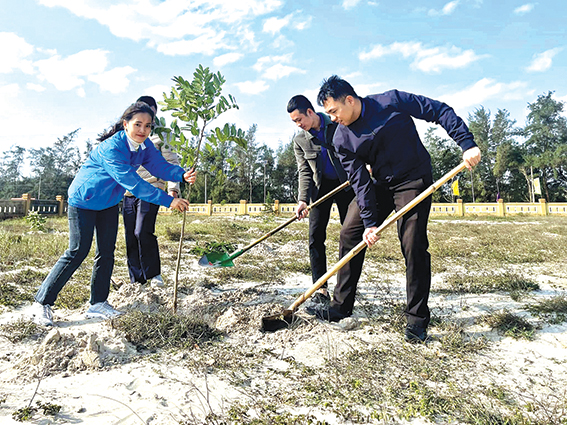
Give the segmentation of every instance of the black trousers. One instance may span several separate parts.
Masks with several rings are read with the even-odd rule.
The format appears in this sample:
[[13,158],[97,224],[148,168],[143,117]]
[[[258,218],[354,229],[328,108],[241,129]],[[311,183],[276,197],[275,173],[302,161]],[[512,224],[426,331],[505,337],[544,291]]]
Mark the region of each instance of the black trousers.
[[[314,283],[327,272],[326,245],[325,247],[327,225],[329,221],[333,202],[337,204],[341,225],[347,214],[348,207],[354,196],[354,192],[351,188],[341,191],[332,197],[311,210],[309,213],[309,249],[313,283]],[[339,180],[332,180],[323,178],[321,186],[318,192],[317,199],[319,199],[334,189],[341,184]],[[326,283],[322,287],[327,287]]]
[[132,282],[144,283],[157,275],[161,274],[161,266],[157,238],[154,233],[157,215],[159,210],[159,206],[142,200],[132,196],[125,196],[123,202],[123,215],[127,253],[127,261],[130,278]]
[[[430,313],[428,303],[431,281],[431,262],[428,250],[427,225],[431,207],[431,197],[428,197],[402,217],[397,223],[397,229],[402,252],[405,257],[407,305],[405,313],[408,325],[416,325],[426,328],[430,320]],[[405,182],[390,186],[375,185],[378,213],[378,224],[382,223],[394,209],[398,211],[411,201],[432,184],[432,176],[427,176],[421,179]],[[331,306],[346,315],[352,314],[357,286],[361,273],[366,249],[364,249],[338,272],[337,281]],[[341,231],[339,253],[341,259],[361,241],[365,229],[360,215],[360,211],[355,198],[349,206],[349,210]],[[380,249],[378,243],[375,249]]]

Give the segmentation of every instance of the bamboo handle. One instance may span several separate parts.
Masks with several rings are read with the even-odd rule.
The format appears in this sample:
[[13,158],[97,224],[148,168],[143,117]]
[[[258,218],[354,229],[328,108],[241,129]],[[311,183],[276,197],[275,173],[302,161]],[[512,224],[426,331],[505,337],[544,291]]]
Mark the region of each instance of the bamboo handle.
[[[467,167],[464,162],[453,169],[431,185],[427,189],[382,223],[373,233],[376,235],[380,234],[393,224],[410,210],[433,193],[440,187]],[[350,251],[319,279],[303,294],[295,300],[295,301],[286,311],[294,311],[318,290],[324,283],[341,269],[341,268],[366,247],[366,243],[362,241]]]

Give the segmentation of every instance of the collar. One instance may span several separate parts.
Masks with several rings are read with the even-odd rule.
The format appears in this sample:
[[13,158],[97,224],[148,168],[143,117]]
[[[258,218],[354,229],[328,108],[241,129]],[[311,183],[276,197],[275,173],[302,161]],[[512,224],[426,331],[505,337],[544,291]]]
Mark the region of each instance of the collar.
[[143,150],[147,149],[146,148],[145,143],[140,144],[135,142],[133,139],[132,140],[125,130],[124,132],[128,141],[130,151],[137,152],[140,147]]

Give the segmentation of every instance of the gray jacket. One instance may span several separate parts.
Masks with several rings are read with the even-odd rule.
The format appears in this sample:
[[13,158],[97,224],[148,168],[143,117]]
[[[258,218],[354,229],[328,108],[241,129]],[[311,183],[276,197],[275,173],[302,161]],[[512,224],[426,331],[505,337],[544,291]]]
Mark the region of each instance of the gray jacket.
[[[308,204],[317,199],[318,190],[320,189],[322,180],[322,173],[324,164],[321,155],[321,144],[325,146],[341,183],[347,182],[347,176],[336,154],[332,141],[338,124],[332,122],[328,116],[323,113],[325,130],[325,141],[321,141],[307,131],[301,130],[295,135],[293,141],[294,151],[298,167],[299,179],[299,188],[298,201],[302,201]],[[346,190],[350,190],[349,186]]]
[[[158,135],[154,134],[150,138],[156,148],[168,162],[174,165],[180,165],[179,156],[174,152],[173,152],[170,145],[162,140]],[[166,190],[166,182],[150,174],[144,167],[140,166],[137,171],[140,176],[143,179],[159,189]],[[167,182],[167,192],[174,191],[178,193],[180,192],[180,182]],[[130,192],[126,192],[124,196],[133,196]]]

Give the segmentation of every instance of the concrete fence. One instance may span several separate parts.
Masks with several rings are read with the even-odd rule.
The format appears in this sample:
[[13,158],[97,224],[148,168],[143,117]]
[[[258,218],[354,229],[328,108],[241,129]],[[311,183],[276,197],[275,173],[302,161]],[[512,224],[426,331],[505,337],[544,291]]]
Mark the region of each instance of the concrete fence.
[[[543,198],[536,203],[506,203],[501,200],[494,203],[466,203],[460,200],[454,203],[433,203],[431,211],[432,216],[448,215],[461,217],[474,215],[479,216],[487,215],[498,216],[529,215],[542,216],[567,215],[567,203],[547,203]],[[282,204],[276,200],[273,205],[268,206],[261,203],[249,203],[245,200],[241,200],[239,204],[212,204],[212,200],[202,204],[191,204],[187,213],[192,215],[215,216],[258,215],[269,213],[287,215],[294,215],[297,204]],[[33,211],[43,215],[52,216],[62,216],[67,214],[67,203],[61,195],[57,196],[55,200],[40,200],[32,199],[27,193],[20,198],[9,200],[0,200],[0,219],[22,217]],[[161,207],[160,214],[168,214],[172,212],[169,208]],[[333,204],[332,215],[338,217],[338,209]]]
[[23,194],[21,198],[14,198],[10,200],[0,200],[0,219],[2,219],[27,216],[29,212],[36,212],[39,214],[49,216],[62,216],[67,214],[67,203],[62,195],[58,195],[55,200],[39,200],[31,198],[29,194]]

